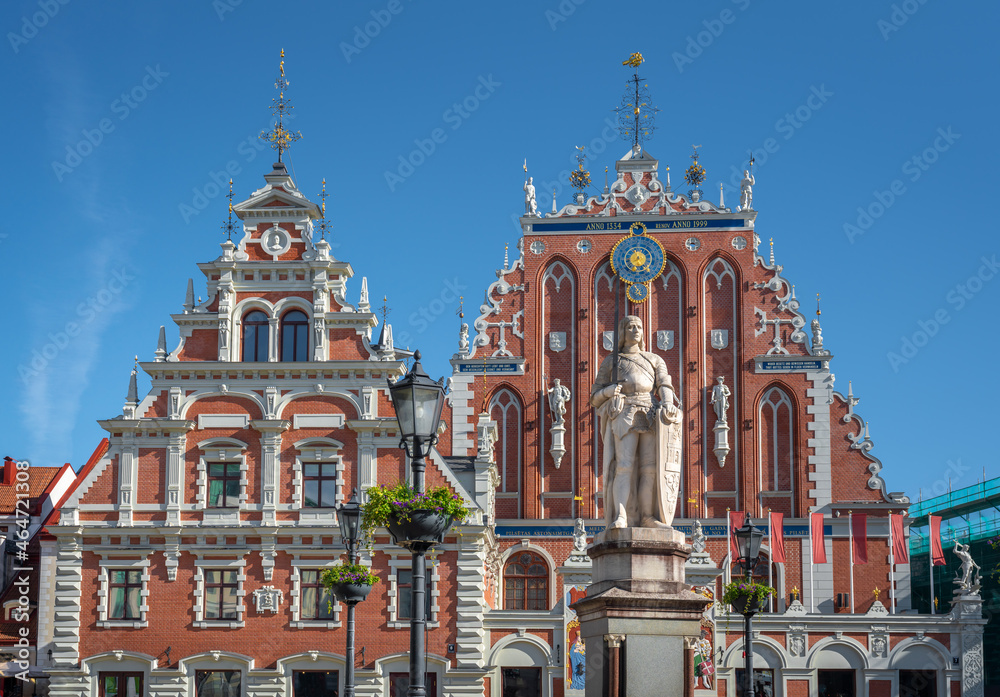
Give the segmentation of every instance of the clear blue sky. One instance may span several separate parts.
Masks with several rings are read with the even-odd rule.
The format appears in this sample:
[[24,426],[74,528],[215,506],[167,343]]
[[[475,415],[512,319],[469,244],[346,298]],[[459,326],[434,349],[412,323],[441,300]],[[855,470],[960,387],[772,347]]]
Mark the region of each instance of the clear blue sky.
[[[647,3],[640,8],[593,0],[489,3],[411,1],[266,3],[255,0],[108,2],[9,0],[0,11],[0,56],[8,95],[0,247],[4,268],[2,453],[42,464],[83,464],[104,433],[94,421],[120,414],[133,355],[152,361],[159,326],[166,323],[171,350],[178,336],[168,314],[181,311],[187,277],[205,294],[196,263],[216,258],[227,205],[212,181],[231,167],[239,200],[261,185],[273,155],[255,149],[255,136],[268,122],[279,51],[283,46],[299,141],[287,158],[299,187],[314,198],[327,178],[335,255],[352,263],[357,277],[367,275],[373,300],[387,294],[397,341],[423,350],[430,373],[445,374],[458,337],[454,303],[440,311],[453,286],[463,286],[471,316],[518,230],[511,216],[521,212],[524,158],[548,211],[550,183],[565,178],[577,145],[588,145],[595,184],[628,145],[601,137],[628,77],[620,62],[636,50],[648,59],[642,70],[661,113],[649,150],[679,178],[694,144],[700,144],[711,198],[755,148],[757,231],[774,249],[808,314],[822,292],[824,335],[841,392],[851,379],[890,489],[926,494],[996,475],[998,280],[995,155],[998,151],[995,33],[1000,5],[911,0],[808,3],[715,0],[703,4]],[[385,176],[439,127],[445,139],[399,182]],[[559,205],[569,200],[564,180]]]

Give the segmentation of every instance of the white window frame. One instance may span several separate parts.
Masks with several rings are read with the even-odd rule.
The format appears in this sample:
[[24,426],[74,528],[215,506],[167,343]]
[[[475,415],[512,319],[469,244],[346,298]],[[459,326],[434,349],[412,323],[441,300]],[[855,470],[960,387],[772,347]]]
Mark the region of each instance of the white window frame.
[[[141,559],[101,559],[100,564],[98,598],[99,618],[97,624],[99,628],[144,628],[148,626],[147,618],[150,574],[149,573],[150,562],[148,558]],[[109,570],[141,570],[140,609],[140,616],[138,620],[126,619],[110,619],[110,579]]]
[[299,511],[300,522],[319,523],[334,525],[338,523],[335,509],[307,507],[304,504],[304,463],[335,464],[337,490],[335,496],[338,502],[345,501],[345,466],[342,454],[343,442],[328,438],[310,438],[293,443],[297,454],[292,465],[292,479],[293,485],[292,508]]
[[[215,522],[227,524],[239,524],[240,513],[249,509],[247,499],[249,466],[246,455],[248,445],[235,439],[221,438],[214,438],[199,443],[198,447],[202,452],[197,465],[197,502],[196,507]],[[240,492],[238,500],[238,506],[225,508],[208,507],[208,463],[240,464]]]
[[302,591],[301,584],[302,579],[300,569],[316,569],[321,571],[341,563],[339,559],[322,560],[318,559],[300,559],[296,558],[291,561],[292,572],[290,577],[291,583],[290,599],[291,603],[292,619],[290,624],[292,628],[301,629],[318,627],[330,629],[342,627],[340,616],[343,605],[334,597],[333,609],[334,617],[330,619],[302,619],[301,595]]
[[[399,569],[412,570],[412,557],[390,556],[388,580],[389,585],[388,594],[388,602],[389,620],[386,626],[391,629],[408,629],[410,625],[410,619],[400,619],[398,615],[399,602],[398,573]],[[427,618],[427,628],[435,628],[440,626],[439,618],[440,610],[439,604],[440,582],[439,564],[435,561],[427,566],[428,593],[431,599],[431,616]]]
[[[242,556],[235,559],[196,559],[194,579],[195,583],[193,611],[196,618],[192,625],[196,628],[240,628],[245,626],[246,609],[245,602],[246,589],[245,585],[247,578],[245,574],[246,561]],[[205,577],[205,570],[237,570],[237,620],[224,620],[206,619],[204,615],[205,589]]]

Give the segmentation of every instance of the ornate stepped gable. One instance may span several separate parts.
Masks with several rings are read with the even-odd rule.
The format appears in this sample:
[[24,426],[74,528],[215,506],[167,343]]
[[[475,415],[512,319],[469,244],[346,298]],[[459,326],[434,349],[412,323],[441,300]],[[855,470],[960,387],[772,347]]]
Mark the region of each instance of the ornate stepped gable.
[[[907,499],[887,492],[865,423],[852,411],[857,398],[837,393],[818,318],[809,323],[781,264],[757,254],[756,210],[734,210],[703,198],[700,191],[678,194],[658,175],[659,162],[642,147],[630,149],[616,164],[617,179],[599,195],[586,197],[543,216],[529,213],[520,219],[524,235],[518,242],[519,257],[511,264],[507,257],[486,292],[468,340],[465,326],[453,364],[458,407],[453,420],[456,448],[471,448],[471,439],[463,438],[483,404],[500,429],[496,453],[501,479],[498,501],[499,518],[600,518],[602,483],[597,439],[593,439],[589,393],[598,366],[612,349],[616,282],[608,261],[615,244],[635,231],[657,240],[665,252],[663,273],[649,285],[647,302],[631,302],[620,287],[620,316],[634,312],[644,320],[646,349],[664,357],[686,414],[680,518],[725,518],[727,510],[748,510],[758,518],[775,509],[795,518],[834,501],[868,501],[901,506]],[[571,391],[565,420],[578,426],[557,435],[547,396],[556,378]],[[710,399],[720,376],[729,393],[723,430]]]

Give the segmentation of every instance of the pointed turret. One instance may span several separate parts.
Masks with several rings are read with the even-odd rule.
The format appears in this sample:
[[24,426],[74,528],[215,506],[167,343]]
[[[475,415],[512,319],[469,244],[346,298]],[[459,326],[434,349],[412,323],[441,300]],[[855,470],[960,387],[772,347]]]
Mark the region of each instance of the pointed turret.
[[164,362],[168,353],[166,347],[166,343],[165,326],[161,325],[159,331],[157,347],[155,354],[155,358],[156,362]]
[[188,278],[188,281],[184,304],[184,314],[190,314],[193,310],[195,305],[193,279]]
[[137,383],[137,366],[138,358],[136,355],[135,359],[136,363],[131,372],[128,390],[125,403],[123,407],[123,417],[128,420],[134,419],[136,415],[135,413],[139,403]]

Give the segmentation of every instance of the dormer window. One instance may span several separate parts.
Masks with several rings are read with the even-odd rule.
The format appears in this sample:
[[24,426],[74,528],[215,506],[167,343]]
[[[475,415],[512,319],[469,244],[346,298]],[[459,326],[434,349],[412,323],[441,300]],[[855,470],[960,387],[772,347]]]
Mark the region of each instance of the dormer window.
[[268,361],[269,325],[268,316],[263,312],[258,310],[251,312],[245,316],[242,323],[243,331],[243,362],[264,362]]
[[307,316],[302,311],[294,310],[286,313],[281,319],[280,330],[281,345],[280,349],[281,361],[286,362],[296,362],[307,361],[309,324]]

